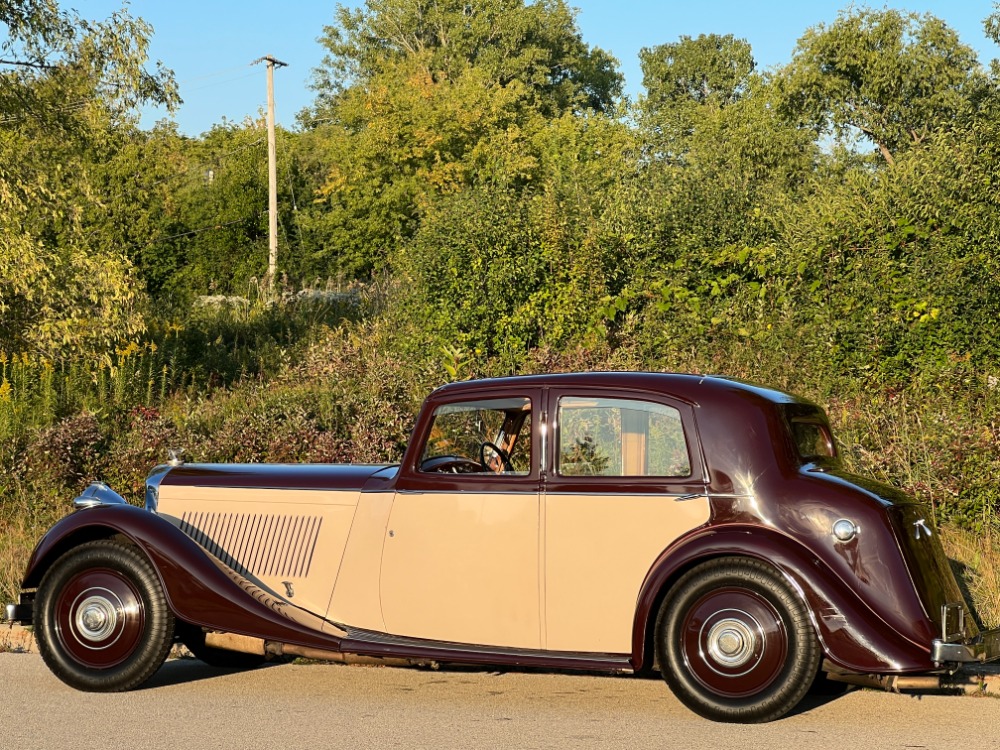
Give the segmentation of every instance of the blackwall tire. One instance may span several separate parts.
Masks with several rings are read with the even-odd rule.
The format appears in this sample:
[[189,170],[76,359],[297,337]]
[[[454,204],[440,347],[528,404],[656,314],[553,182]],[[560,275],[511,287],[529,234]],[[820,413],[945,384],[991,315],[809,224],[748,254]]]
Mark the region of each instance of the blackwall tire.
[[153,566],[137,548],[111,541],[95,541],[74,548],[56,561],[43,578],[36,595],[35,610],[36,635],[39,651],[50,670],[65,683],[80,690],[96,692],[114,692],[134,689],[148,680],[164,662],[174,637],[174,619]]
[[809,690],[816,675],[822,654],[805,606],[783,575],[759,560],[731,557],[710,561],[686,573],[669,592],[660,611],[656,631],[656,645],[661,674],[677,697],[689,708],[703,717],[722,722],[758,723],[778,719],[796,706]]

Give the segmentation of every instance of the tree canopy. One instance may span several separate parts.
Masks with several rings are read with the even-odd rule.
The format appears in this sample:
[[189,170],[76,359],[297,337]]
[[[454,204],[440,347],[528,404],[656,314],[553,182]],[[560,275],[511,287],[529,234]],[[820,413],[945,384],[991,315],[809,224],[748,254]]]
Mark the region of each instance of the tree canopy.
[[890,165],[901,150],[923,143],[934,130],[951,126],[970,113],[986,82],[974,51],[960,40],[957,34],[938,18],[888,9],[878,11],[861,9],[843,12],[831,26],[821,24],[807,31],[800,40],[791,61],[780,76],[788,108],[821,133],[831,133],[839,137],[857,132],[874,144]]
[[148,100],[171,104],[177,100],[171,75],[162,69],[150,74],[145,68],[149,26],[122,10],[103,22],[88,22],[46,0],[16,0],[0,4],[0,19],[9,29],[0,64],[0,217],[0,312],[5,320],[0,348],[33,350],[55,358],[77,350],[104,347],[143,328],[137,305],[139,295],[122,248],[108,246],[105,236],[93,230],[91,206],[103,206],[109,197],[95,177],[96,167],[116,137],[114,129],[134,125],[137,105]]

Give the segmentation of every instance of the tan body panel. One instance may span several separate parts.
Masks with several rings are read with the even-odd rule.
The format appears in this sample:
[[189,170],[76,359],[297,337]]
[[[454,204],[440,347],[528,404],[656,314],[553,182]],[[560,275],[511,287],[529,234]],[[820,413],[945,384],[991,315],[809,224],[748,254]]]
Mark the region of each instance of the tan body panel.
[[633,626],[639,592],[646,575],[662,551],[679,536],[707,522],[710,516],[710,501],[705,497],[681,501],[659,494],[629,495],[555,494],[545,496],[545,555],[546,649],[561,651],[631,653]]
[[379,575],[389,516],[393,503],[393,493],[388,492],[363,493],[360,498],[327,617],[332,621],[370,630],[384,632],[386,628],[383,618],[379,593]]
[[[261,489],[167,486],[161,488],[159,514],[185,531],[265,591],[336,623],[403,636],[477,645],[584,652],[629,653],[638,592],[654,560],[674,539],[709,520],[708,498],[681,501],[661,495],[550,494],[541,499],[537,493],[359,493],[355,491]],[[340,630],[324,624],[330,633]]]
[[537,493],[400,493],[395,494],[383,551],[380,586],[382,610],[389,634],[481,645],[535,649],[541,648],[539,601],[539,497]]
[[314,613],[327,612],[360,494],[356,491],[259,489],[165,485],[160,488],[158,514],[184,531],[241,574],[269,593]]

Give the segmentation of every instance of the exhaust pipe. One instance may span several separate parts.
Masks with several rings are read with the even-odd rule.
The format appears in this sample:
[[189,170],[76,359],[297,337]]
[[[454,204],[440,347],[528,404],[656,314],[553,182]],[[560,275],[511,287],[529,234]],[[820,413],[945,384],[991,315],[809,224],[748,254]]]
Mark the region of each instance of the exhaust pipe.
[[948,689],[952,686],[942,684],[942,675],[890,675],[842,674],[830,672],[826,675],[831,681],[899,693],[905,691],[930,691]]
[[271,657],[286,656],[351,665],[408,667],[417,666],[437,668],[437,662],[431,660],[365,656],[337,651],[313,648],[230,633],[208,632],[205,635],[205,645],[212,648]]

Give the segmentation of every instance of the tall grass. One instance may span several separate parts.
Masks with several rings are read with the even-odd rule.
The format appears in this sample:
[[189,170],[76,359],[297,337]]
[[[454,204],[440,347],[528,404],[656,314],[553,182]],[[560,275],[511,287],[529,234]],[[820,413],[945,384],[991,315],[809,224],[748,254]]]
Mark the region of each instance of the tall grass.
[[52,424],[65,416],[85,411],[97,414],[107,414],[125,411],[137,405],[161,402],[167,394],[186,382],[194,384],[187,375],[174,367],[169,355],[152,342],[135,342],[117,350],[112,354],[55,363],[23,353],[12,356],[0,351],[0,461],[10,461],[23,444],[28,434]]
[[967,599],[972,607],[979,625],[988,628],[1000,626],[1000,532],[993,530],[982,533],[975,533],[953,526],[947,526],[942,529],[942,538],[947,555],[957,567],[960,578],[968,592]]
[[[201,407],[216,395],[238,390],[251,394],[268,378],[290,367],[321,333],[357,315],[360,303],[353,294],[315,292],[272,298],[260,294],[247,301],[202,304],[174,319],[161,318],[151,321],[147,338],[122,344],[112,352],[52,361],[25,353],[0,352],[0,602],[14,600],[30,550],[47,527],[70,509],[69,501],[87,482],[98,478],[112,481],[123,492],[134,491],[150,468],[165,457],[167,447],[181,447],[171,441],[201,442],[200,453],[208,455],[215,449],[221,460],[236,458],[214,447],[208,436],[180,433],[174,423],[198,425]],[[163,408],[172,411],[176,421],[160,415]],[[258,458],[266,458],[270,449],[266,441]],[[262,424],[260,432],[273,431],[273,423]],[[234,444],[245,437],[233,430]],[[233,415],[232,422],[239,423],[246,414]],[[306,423],[299,432],[309,433],[311,423]],[[283,421],[280,412],[272,420]]]

